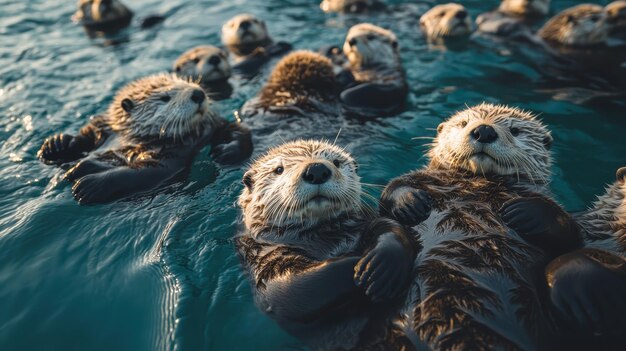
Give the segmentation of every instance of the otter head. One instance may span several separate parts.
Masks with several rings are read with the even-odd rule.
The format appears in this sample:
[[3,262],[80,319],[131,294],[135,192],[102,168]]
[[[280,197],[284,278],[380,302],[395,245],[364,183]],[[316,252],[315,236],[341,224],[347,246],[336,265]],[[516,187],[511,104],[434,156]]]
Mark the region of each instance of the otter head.
[[174,75],[160,74],[143,78],[130,83],[118,92],[108,110],[109,123],[114,131],[135,139],[156,138],[163,138],[183,141],[188,137],[201,134],[205,127],[215,124],[217,116],[210,108],[208,99],[200,86],[182,79]]
[[503,0],[500,5],[498,10],[501,12],[512,15],[521,16],[544,16],[548,14],[550,7],[550,0]]
[[432,39],[452,37],[461,37],[468,36],[472,30],[472,20],[468,12],[464,6],[454,3],[437,5],[425,13],[420,19],[420,25],[427,38]]
[[589,4],[583,4],[564,10],[549,20],[539,31],[539,36],[547,41],[570,46],[588,46],[600,44],[605,42],[609,33],[609,27],[607,23],[607,16],[604,10],[601,6]]
[[551,174],[551,159],[550,150],[553,139],[548,129],[530,113],[511,107],[483,103],[457,113],[438,126],[438,134],[429,153],[432,166],[448,169],[466,171],[484,175],[511,176],[523,181],[537,184],[549,182]]
[[607,15],[607,21],[609,25],[611,32],[626,32],[626,1],[622,0],[618,0],[611,3],[605,7],[605,11]]
[[300,96],[310,97],[315,96],[320,98],[336,96],[337,84],[331,61],[327,58],[319,54],[309,51],[297,51],[291,53],[280,60],[274,68],[264,89],[264,95],[273,99],[280,98],[287,100],[296,99]]
[[372,8],[376,5],[376,1],[372,0],[323,0],[320,4],[320,8],[325,12],[331,12],[354,13],[362,13],[366,12]]
[[243,180],[245,187],[239,199],[239,204],[243,211],[246,226],[253,231],[271,227],[308,227],[326,221],[331,221],[345,215],[358,213],[362,210],[360,178],[357,174],[357,164],[350,154],[339,147],[323,141],[305,140],[298,140],[275,147],[255,161],[245,174]]
[[127,7],[118,0],[79,0],[78,5],[78,9],[74,16],[74,20],[81,21],[102,22],[114,20],[123,16],[127,16],[130,11]]
[[192,49],[186,52],[179,57],[174,64],[174,71],[180,76],[191,79],[199,79],[203,83],[209,83],[227,80],[231,74],[231,67],[228,61],[226,52],[214,46],[201,46]]
[[368,23],[363,23],[351,27],[344,42],[343,50],[352,67],[358,68],[381,67],[396,67],[400,65],[399,51],[398,42],[395,34],[390,31]]
[[266,25],[264,21],[250,14],[240,14],[227,21],[222,27],[221,35],[223,44],[231,48],[242,47],[248,47],[242,54],[248,54],[258,47],[268,45],[271,41]]

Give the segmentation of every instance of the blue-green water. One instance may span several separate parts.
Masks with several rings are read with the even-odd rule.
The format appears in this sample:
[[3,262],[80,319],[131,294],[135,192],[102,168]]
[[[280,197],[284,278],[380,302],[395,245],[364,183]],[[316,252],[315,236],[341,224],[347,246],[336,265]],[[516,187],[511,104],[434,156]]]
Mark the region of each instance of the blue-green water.
[[[436,2],[394,2],[390,12],[362,17],[342,17],[322,14],[316,0],[127,1],[138,14],[170,13],[164,24],[148,31],[127,30],[128,41],[108,47],[103,40],[92,40],[70,21],[75,1],[41,0],[0,0],[0,263],[0,350],[252,350],[303,349],[299,342],[286,335],[255,307],[231,242],[237,224],[236,198],[241,189],[241,168],[224,169],[214,165],[205,151],[195,159],[190,179],[151,196],[101,206],[81,207],[72,199],[69,184],[59,180],[60,170],[40,164],[35,155],[45,137],[57,132],[75,133],[90,115],[103,111],[118,88],[135,78],[169,69],[174,59],[185,50],[199,44],[218,44],[220,24],[239,12],[250,12],[265,18],[274,38],[293,42],[296,48],[315,48],[330,43],[341,43],[348,27],[360,21],[369,21],[394,30],[398,35],[411,90],[406,111],[402,115],[361,124],[349,121],[333,122],[320,136],[332,137],[342,128],[338,143],[346,145],[362,164],[360,172],[366,183],[383,185],[391,178],[426,163],[423,153],[428,140],[411,138],[434,136],[434,127],[453,112],[484,100],[515,105],[539,112],[555,134],[554,192],[569,210],[582,209],[614,176],[615,169],[626,164],[624,134],[626,121],[624,100],[584,106],[561,100],[542,90],[546,78],[537,69],[541,60],[521,47],[479,38],[452,50],[430,47],[420,36],[417,17]],[[258,90],[270,67],[250,82],[233,78],[234,97],[214,105],[227,118]],[[462,1],[474,16],[497,5],[497,1]],[[553,1],[553,9],[561,10],[577,1]],[[257,145],[256,155],[269,145]]]

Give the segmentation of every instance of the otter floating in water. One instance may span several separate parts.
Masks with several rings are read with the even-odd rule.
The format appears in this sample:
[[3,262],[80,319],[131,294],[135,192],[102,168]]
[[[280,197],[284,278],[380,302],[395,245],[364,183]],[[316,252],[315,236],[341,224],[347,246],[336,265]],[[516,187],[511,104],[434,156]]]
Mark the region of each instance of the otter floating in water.
[[425,37],[430,40],[437,40],[449,38],[463,38],[467,37],[471,34],[473,27],[471,16],[467,10],[463,5],[454,3],[439,5],[435,6],[422,15],[420,19],[420,26]]
[[275,43],[270,36],[265,22],[261,19],[249,14],[240,14],[227,21],[222,27],[221,34],[223,43],[234,56],[234,60],[233,69],[246,75],[252,75],[256,74],[263,64],[267,63],[270,59],[284,54],[292,49],[292,45],[286,42],[279,41]]
[[346,13],[366,13],[372,11],[376,11],[384,9],[385,5],[383,1],[373,0],[323,0],[320,4],[320,8],[325,12],[329,13],[333,12]]
[[[107,34],[112,34],[129,26],[133,18],[134,14],[128,7],[118,0],[79,0],[76,13],[72,17],[73,21],[81,25],[89,32],[99,32]],[[148,28],[162,22],[165,18],[158,15],[153,15],[142,19],[141,28]]]
[[340,147],[324,142],[299,140],[275,147],[253,163],[243,180],[245,187],[239,199],[246,230],[236,238],[236,245],[243,264],[249,274],[256,302],[260,308],[286,330],[301,339],[314,350],[399,350],[411,348],[409,341],[392,323],[403,300],[403,292],[408,284],[414,256],[413,243],[403,227],[391,220],[377,218],[361,200],[362,192],[355,160]]
[[213,145],[212,154],[216,161],[226,164],[239,163],[252,153],[251,135],[247,129],[236,123],[230,123],[222,119],[211,110],[207,97],[199,86],[172,75],[161,74],[140,79],[129,84],[118,92],[106,115],[93,118],[76,136],[61,134],[46,139],[38,153],[38,157],[45,163],[70,166],[64,177],[73,183],[73,195],[81,204],[109,202],[135,194],[151,190],[179,179],[189,167],[194,157],[201,148],[209,144]]
[[547,15],[550,9],[550,0],[502,0],[497,10],[482,14],[476,18],[476,22],[479,32],[501,36],[522,35],[530,35],[530,30],[527,26]]
[[428,347],[439,350],[532,350],[550,347],[552,341],[559,343],[560,327],[551,322],[552,315],[542,292],[548,290],[542,278],[543,270],[550,259],[564,253],[580,248],[582,243],[578,229],[572,218],[552,200],[548,187],[551,169],[550,148],[553,140],[548,129],[529,113],[513,108],[482,104],[457,113],[438,127],[438,135],[429,153],[432,162],[426,167],[390,181],[381,198],[381,213],[413,228],[422,247],[415,262],[414,290],[409,297],[405,313],[406,323]]
[[226,51],[214,46],[198,46],[187,51],[180,56],[175,62],[173,66],[174,72],[181,77],[198,81],[210,98],[214,100],[229,98],[232,93],[233,89],[228,80],[232,74],[232,69],[228,60],[228,55]]

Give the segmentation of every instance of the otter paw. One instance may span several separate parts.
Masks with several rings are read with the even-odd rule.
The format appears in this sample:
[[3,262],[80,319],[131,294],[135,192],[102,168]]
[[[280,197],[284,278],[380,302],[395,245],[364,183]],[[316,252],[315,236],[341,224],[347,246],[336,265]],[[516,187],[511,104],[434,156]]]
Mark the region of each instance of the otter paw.
[[550,289],[550,300],[564,323],[576,334],[613,340],[617,338],[623,338],[626,330],[626,302],[624,298],[626,294],[626,274],[613,270],[590,258],[583,255],[572,254],[564,261],[559,261],[563,256],[556,260],[558,264],[552,264],[547,268],[548,282]]
[[45,140],[37,154],[38,158],[47,163],[63,163],[71,160],[76,156],[72,151],[71,144],[74,138],[72,135],[59,134],[48,138]]
[[428,192],[420,189],[415,189],[406,187],[397,189],[392,193],[392,202],[387,210],[387,211],[391,218],[396,220],[404,225],[413,226],[422,222],[429,217],[432,209],[432,198]]
[[99,173],[107,170],[111,168],[109,165],[97,161],[91,160],[83,160],[78,163],[64,174],[64,178],[69,181],[73,182],[85,176],[90,174]]
[[407,285],[413,265],[413,261],[411,255],[396,238],[393,233],[388,233],[381,236],[376,247],[366,254],[356,265],[354,279],[357,286],[365,289],[365,293],[375,302],[383,302],[391,300],[398,296]]
[[114,190],[107,187],[103,187],[102,177],[97,174],[90,174],[92,175],[87,175],[77,180],[72,187],[72,193],[74,197],[81,205],[92,204],[99,204],[108,202],[112,200],[112,191]]
[[216,145],[211,152],[213,159],[217,162],[223,164],[236,164],[244,160],[250,156],[252,152],[252,143],[250,133],[245,133],[238,131],[232,132],[232,137],[234,140],[228,143]]

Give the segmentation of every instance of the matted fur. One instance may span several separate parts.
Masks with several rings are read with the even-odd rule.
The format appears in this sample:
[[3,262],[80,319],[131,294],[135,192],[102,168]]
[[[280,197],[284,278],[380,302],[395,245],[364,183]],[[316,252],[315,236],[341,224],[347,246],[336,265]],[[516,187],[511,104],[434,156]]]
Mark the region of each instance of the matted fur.
[[425,36],[430,39],[453,37],[460,37],[467,36],[471,33],[473,26],[472,20],[469,14],[462,20],[455,16],[460,12],[468,13],[466,9],[463,5],[455,3],[449,3],[435,6],[420,17],[420,25]]
[[539,36],[544,40],[570,46],[587,46],[601,44],[605,42],[609,33],[609,27],[607,21],[607,16],[602,6],[591,4],[582,4],[565,10],[551,18],[538,32]]
[[[181,141],[189,137],[200,136],[207,126],[215,126],[218,116],[209,107],[209,99],[205,98],[203,103],[199,105],[191,100],[191,95],[196,91],[200,91],[204,94],[200,86],[172,74],[158,74],[136,80],[119,90],[108,110],[107,120],[113,131],[132,139],[166,138]],[[130,112],[125,111],[122,106],[123,99],[130,99],[134,106]],[[163,99],[170,99],[166,103]]]

